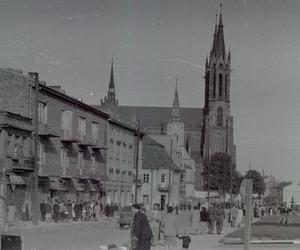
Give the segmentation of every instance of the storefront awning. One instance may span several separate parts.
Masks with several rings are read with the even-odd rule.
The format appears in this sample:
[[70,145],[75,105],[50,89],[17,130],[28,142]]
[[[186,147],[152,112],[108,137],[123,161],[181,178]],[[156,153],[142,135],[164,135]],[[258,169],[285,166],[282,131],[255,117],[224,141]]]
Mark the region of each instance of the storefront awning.
[[81,182],[80,183],[78,179],[72,179],[73,184],[77,192],[78,191],[85,191],[85,183]]
[[9,176],[10,184],[21,185],[27,185],[29,181],[28,178],[28,177],[17,175],[13,173],[9,173]]
[[57,190],[66,191],[67,189],[63,184],[63,182],[61,182],[59,177],[49,177],[49,185],[51,190]]
[[93,180],[88,180],[88,188],[90,192],[95,192],[99,191],[99,182],[91,181]]

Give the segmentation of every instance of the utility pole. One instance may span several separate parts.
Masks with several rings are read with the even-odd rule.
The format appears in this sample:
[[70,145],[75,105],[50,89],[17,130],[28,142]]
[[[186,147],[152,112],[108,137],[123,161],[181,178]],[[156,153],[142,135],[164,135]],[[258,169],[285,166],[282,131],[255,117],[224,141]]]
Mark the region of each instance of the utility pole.
[[207,199],[209,203],[210,195],[210,118],[208,117],[208,125],[207,129],[208,131],[207,135],[208,133],[207,142],[207,149],[208,165],[208,178],[207,183],[208,181],[207,194]]
[[39,122],[38,118],[39,90],[39,78],[38,73],[34,72],[29,72],[29,75],[32,81],[34,82],[35,86],[35,90],[34,111],[34,164],[33,181],[32,186],[33,184],[32,201],[33,201],[32,206],[32,210],[33,214],[32,219],[33,224],[37,225],[39,216],[38,217],[39,212],[38,207],[38,174],[39,170],[38,161],[38,138]]
[[135,203],[137,203],[138,187],[138,180],[139,168],[138,170],[139,164],[139,147],[140,131],[140,120],[138,120],[137,135],[137,141],[136,158],[136,162],[135,167],[136,165],[136,171],[135,176],[136,174],[135,183]]
[[[171,203],[170,205],[171,193],[171,167],[173,166],[170,166],[169,169],[169,177],[168,184],[169,182],[168,197],[168,204],[170,207]],[[173,161],[173,157],[172,157],[173,155],[173,151],[172,153],[173,149],[173,140],[171,137],[170,152],[170,153],[172,161]]]

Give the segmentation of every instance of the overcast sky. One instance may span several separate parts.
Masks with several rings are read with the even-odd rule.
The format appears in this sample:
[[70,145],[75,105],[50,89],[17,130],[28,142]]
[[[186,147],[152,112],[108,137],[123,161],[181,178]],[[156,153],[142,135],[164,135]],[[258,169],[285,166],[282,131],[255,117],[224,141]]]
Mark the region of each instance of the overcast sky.
[[[174,92],[175,78],[179,78],[179,98],[182,107],[203,107],[204,99],[204,83],[203,79],[205,59],[211,48],[215,21],[215,15],[218,11],[220,1],[203,0],[44,0],[0,0],[0,66],[21,69],[25,72],[38,70],[41,79],[54,84],[61,84],[69,95],[83,98],[85,102],[97,105],[107,92],[110,73],[111,56],[114,57],[117,97],[121,105],[171,106]],[[300,182],[300,51],[300,0],[223,0],[223,15],[226,49],[230,47],[233,71],[231,79],[231,112],[234,117],[235,141],[237,148],[237,167],[243,174],[251,162],[251,168],[273,175],[281,180],[290,180]]]

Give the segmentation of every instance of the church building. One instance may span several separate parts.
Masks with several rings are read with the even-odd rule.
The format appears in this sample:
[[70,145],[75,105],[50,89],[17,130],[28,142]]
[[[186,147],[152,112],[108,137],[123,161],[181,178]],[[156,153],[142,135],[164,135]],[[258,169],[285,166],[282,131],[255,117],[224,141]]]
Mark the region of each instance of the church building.
[[[176,136],[179,145],[184,146],[195,163],[195,180],[194,187],[198,190],[203,190],[204,184],[202,173],[203,169],[203,160],[218,152],[226,153],[230,156],[234,165],[236,161],[236,148],[234,144],[233,131],[233,117],[230,111],[230,88],[231,58],[230,51],[226,49],[225,44],[222,11],[222,5],[216,21],[211,50],[205,62],[204,89],[204,95],[205,99],[203,108],[192,108],[180,107],[178,85],[176,79],[176,86],[175,95],[172,106],[168,107],[148,106],[123,106],[118,104],[114,80],[113,61],[111,65],[111,72],[108,92],[106,97],[101,101],[101,105],[95,106],[102,110],[108,111],[115,119],[133,124],[140,120],[141,126],[148,135],[167,135],[171,133]],[[199,88],[202,83],[202,79],[199,79]]]

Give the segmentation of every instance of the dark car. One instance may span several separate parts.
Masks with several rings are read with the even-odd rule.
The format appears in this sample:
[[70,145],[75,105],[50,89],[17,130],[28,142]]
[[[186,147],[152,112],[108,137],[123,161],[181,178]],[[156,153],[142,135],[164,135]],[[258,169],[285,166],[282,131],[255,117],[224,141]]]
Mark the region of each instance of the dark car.
[[126,225],[130,226],[129,225],[131,224],[133,216],[132,207],[130,206],[125,206],[120,209],[118,222],[121,228],[122,228]]

